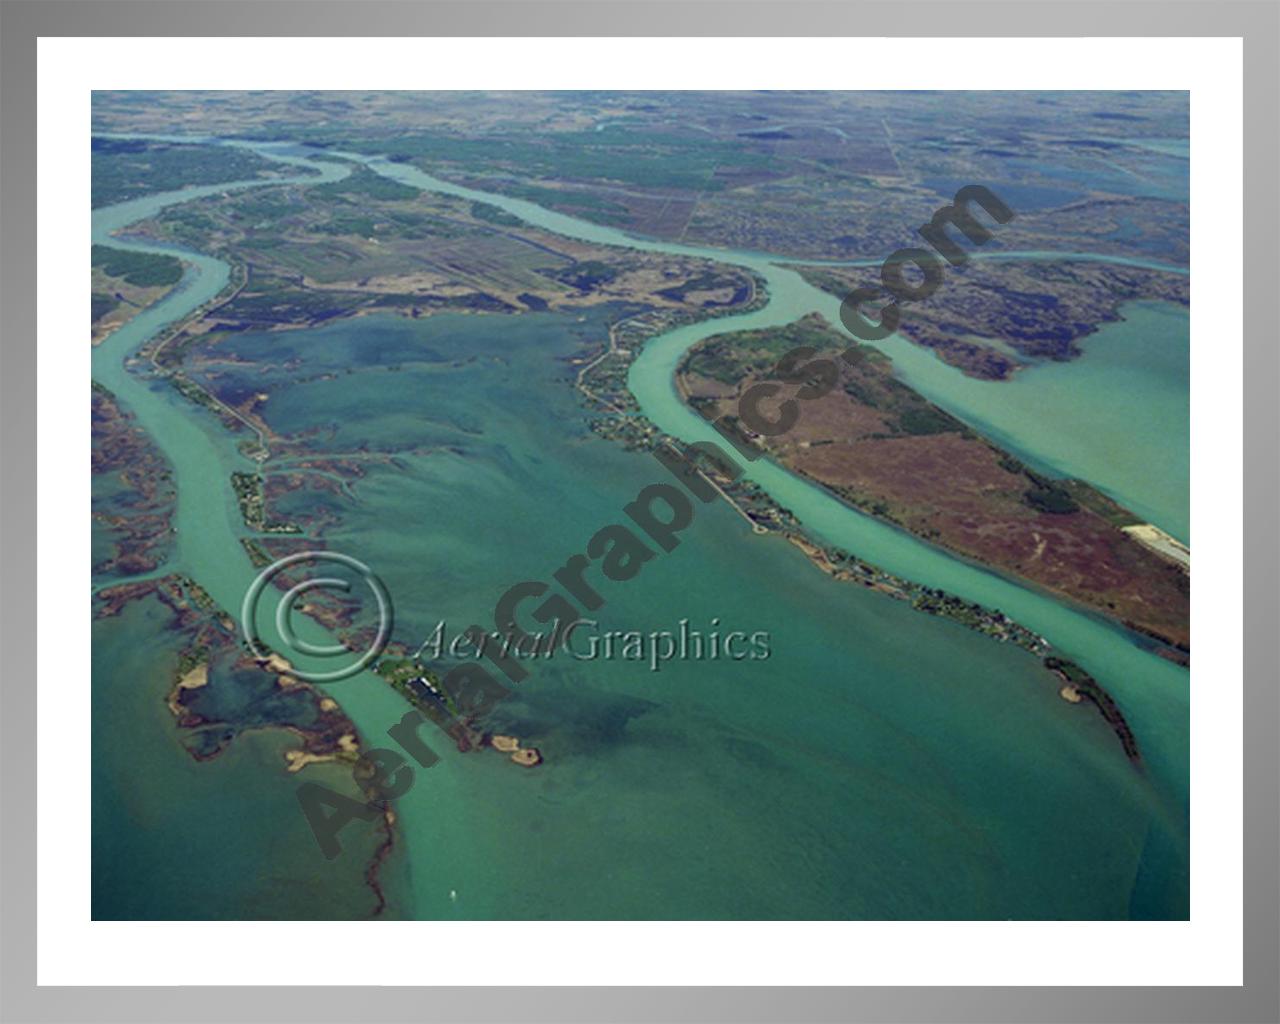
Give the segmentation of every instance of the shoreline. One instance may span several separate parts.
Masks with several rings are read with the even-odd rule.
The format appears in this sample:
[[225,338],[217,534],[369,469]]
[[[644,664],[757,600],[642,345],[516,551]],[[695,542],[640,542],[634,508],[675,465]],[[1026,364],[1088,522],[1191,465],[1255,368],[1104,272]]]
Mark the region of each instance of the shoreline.
[[[174,615],[168,627],[189,637],[173,670],[173,684],[163,698],[178,731],[199,738],[220,725],[233,730],[229,738],[222,736],[213,747],[181,743],[187,755],[199,763],[217,759],[239,736],[253,732],[292,733],[302,745],[283,751],[284,773],[292,776],[311,764],[356,763],[364,750],[358,727],[335,700],[313,685],[290,675],[292,664],[275,651],[262,658],[250,658],[239,652],[235,623],[194,579],[174,573],[145,581],[125,582],[102,588],[95,596],[95,617],[114,617],[129,603],[152,595]],[[293,721],[240,721],[209,718],[187,707],[182,697],[218,686],[210,664],[218,656],[233,659],[230,669],[254,667],[272,678],[263,687],[293,691],[312,699],[318,715],[313,726],[304,727]],[[363,879],[377,901],[370,917],[380,917],[389,905],[378,873],[396,843],[394,811],[384,802],[377,829],[384,836],[364,867]]]
[[[751,526],[754,535],[780,534],[797,547],[814,566],[839,582],[856,582],[898,600],[908,601],[918,611],[949,619],[1002,643],[1011,642],[1038,658],[1055,677],[1064,678],[1049,663],[1070,667],[1088,678],[1098,699],[1089,699],[1115,733],[1130,760],[1136,764],[1139,758],[1131,729],[1113,698],[1075,663],[1053,654],[1050,641],[1003,614],[942,590],[891,574],[847,551],[811,538],[797,520],[760,487],[744,479],[735,481],[722,477],[704,461],[700,473]],[[652,450],[663,443],[682,451],[682,442],[662,431],[646,417],[628,391],[631,408],[625,409],[612,402],[603,403],[599,396],[579,382],[578,389],[589,403],[603,404],[617,422],[603,424],[598,417],[588,417],[593,433],[631,449]],[[607,351],[604,356],[615,355],[623,362],[623,378],[645,343],[674,329],[672,325],[660,325],[625,349]],[[974,562],[942,546],[949,557],[960,559],[992,573],[998,571]],[[677,372],[672,384],[687,409],[687,397]],[[1075,606],[1067,597],[1046,591],[1054,600]],[[601,357],[592,364],[593,371],[607,361]],[[807,478],[785,467],[779,467],[803,480]],[[833,494],[848,509],[860,511]],[[1089,611],[1084,605],[1076,605],[1083,612]]]
[[1151,523],[1141,523],[1120,528],[1139,543],[1179,566],[1189,575],[1190,571],[1190,552],[1189,547],[1165,531]]
[[[389,811],[383,822],[386,830],[386,839],[380,846],[373,862],[368,866],[368,870],[372,877],[367,876],[367,880],[379,898],[379,907],[377,913],[381,913],[386,904],[377,881],[377,872],[382,863],[390,856],[394,842],[395,815]],[[744,505],[739,505],[729,493],[717,485],[725,499],[746,519],[752,524],[753,532],[761,534],[774,532],[755,520],[751,514],[752,504],[744,501]],[[607,369],[611,361],[609,357],[619,354],[611,348],[601,354],[600,358],[580,374],[580,378],[587,379],[594,379],[596,370],[603,366]],[[182,319],[180,323],[184,325],[196,322],[208,313],[195,310],[187,317]],[[736,307],[719,315],[733,315],[743,312],[743,307]],[[353,311],[354,317],[370,311],[358,311]],[[652,431],[654,435],[660,435],[655,426]],[[762,304],[767,304],[768,298],[764,295]],[[458,310],[442,310],[442,312],[462,312]],[[753,302],[758,298],[754,291],[752,297]],[[597,397],[593,401],[598,403],[602,400]],[[817,562],[814,557],[810,556],[811,561]],[[613,329],[611,326],[610,332],[612,340]],[[827,557],[824,551],[821,557]],[[934,614],[943,614],[939,612],[930,612]],[[624,374],[624,391],[625,389],[625,372]],[[273,184],[268,181],[262,184]],[[704,317],[703,319],[711,319],[711,317]],[[392,312],[390,309],[384,312]],[[672,329],[667,326],[666,330]],[[625,419],[627,414],[623,413]]]

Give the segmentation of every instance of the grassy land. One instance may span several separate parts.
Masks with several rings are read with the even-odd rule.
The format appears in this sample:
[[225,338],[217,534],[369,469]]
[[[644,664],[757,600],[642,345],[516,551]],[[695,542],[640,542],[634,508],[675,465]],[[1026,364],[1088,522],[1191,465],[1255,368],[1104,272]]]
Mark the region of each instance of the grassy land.
[[91,256],[92,268],[101,269],[107,276],[117,278],[137,287],[169,286],[177,283],[182,277],[182,264],[176,257],[147,253],[133,252],[102,245],[93,245]]
[[[784,466],[827,487],[851,505],[970,558],[1068,596],[1178,648],[1189,649],[1189,581],[1182,569],[1143,547],[1120,528],[1138,522],[1137,517],[1083,481],[1057,479],[1033,469],[937,407],[895,376],[890,358],[868,346],[850,346],[850,339],[814,315],[784,327],[714,336],[694,348],[679,367],[680,380],[691,404],[707,414],[737,415],[744,392],[756,382],[784,380],[777,364],[787,352],[804,345],[815,351],[798,365],[817,359],[831,360],[824,394],[798,402],[799,419],[785,434],[758,440]],[[776,419],[776,403],[790,397],[805,382],[792,379],[758,410],[768,419]]]
[[348,197],[352,196],[383,200],[403,200],[414,199],[420,194],[420,190],[391,180],[378,174],[360,164],[348,176],[340,180],[312,187],[310,193],[314,197],[329,198],[337,196]]
[[273,163],[246,150],[229,147],[186,144],[157,143],[134,140],[94,139],[93,144],[92,207],[97,208],[156,193],[175,190],[187,186],[213,184],[256,178],[275,168]]

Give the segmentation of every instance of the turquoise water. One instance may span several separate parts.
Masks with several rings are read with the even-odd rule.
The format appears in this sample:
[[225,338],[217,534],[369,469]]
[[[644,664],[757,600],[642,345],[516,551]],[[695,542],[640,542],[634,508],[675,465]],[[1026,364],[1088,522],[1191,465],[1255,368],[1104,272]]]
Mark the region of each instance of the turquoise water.
[[[1017,449],[1035,462],[1093,482],[1131,508],[1143,511],[1153,522],[1185,540],[1188,503],[1186,389],[1182,389],[1180,419],[1175,377],[1187,374],[1189,351],[1185,312],[1169,306],[1163,325],[1170,337],[1158,339],[1145,321],[1130,335],[1109,331],[1085,342],[1091,352],[1103,350],[1119,336],[1123,352],[1118,359],[1079,360],[1026,374],[1012,385],[975,381],[935,357],[932,353],[896,335],[875,344],[893,358],[898,375],[956,415],[1005,438],[1017,438]],[[533,203],[465,188],[433,177],[409,165],[344,154],[405,185],[496,205],[532,224],[561,235],[600,244],[711,259],[748,268],[765,279],[770,303],[756,312],[690,326],[649,344],[631,369],[630,384],[650,418],[666,428],[650,406],[659,401],[664,416],[680,416],[670,407],[671,377],[680,352],[701,338],[724,332],[779,326],[816,311],[838,326],[840,299],[817,289],[769,255],[646,240],[542,208]],[[1105,262],[1185,274],[1185,269],[1148,260],[1074,252],[979,252],[978,259]],[[1142,372],[1143,360],[1155,355],[1161,365],[1149,378]],[[841,265],[878,265],[882,258],[837,262]],[[964,288],[963,277],[953,275],[943,287]],[[1116,422],[1139,428],[1118,432]],[[816,266],[820,261],[785,261]]]
[[[297,743],[282,732],[249,732],[237,738],[220,757],[200,764],[188,754],[164,700],[173,682],[180,636],[167,630],[173,614],[153,599],[129,605],[118,618],[94,622],[92,644],[92,915],[95,920],[252,920],[367,917],[376,900],[363,881],[364,864],[373,853],[375,837],[350,831],[351,856],[328,862],[319,858],[295,797],[296,779],[282,772],[284,751]],[[343,772],[323,764],[312,780],[355,795]],[[394,854],[381,873],[393,891],[404,891],[405,864]]]
[[[283,772],[283,749],[297,744],[282,734],[242,736],[217,760],[197,765],[180,746],[178,732],[165,702],[178,652],[155,637],[164,635],[165,611],[155,608],[148,619],[136,615],[97,624],[94,647],[95,917],[157,917],[362,916],[374,902],[362,882],[363,859],[372,847],[352,836],[352,857],[336,871],[319,857],[293,795],[298,781]],[[238,543],[243,527],[227,477],[245,466],[232,437],[207,413],[184,401],[167,383],[147,380],[126,368],[125,361],[148,338],[217,294],[228,281],[229,267],[212,257],[181,250],[187,273],[175,289],[122,326],[93,351],[92,378],[112,390],[169,460],[178,492],[173,552],[158,571],[190,573],[226,609],[236,611],[255,574]],[[159,195],[93,211],[93,241],[139,251],[174,251],[135,240],[121,242],[110,233],[195,196],[263,184],[253,180]],[[372,680],[342,700],[358,724],[397,720],[403,701]],[[388,888],[393,893],[407,888],[407,869],[388,868]],[[312,182],[341,177],[346,170],[328,164],[324,177],[298,178]],[[322,766],[316,779],[341,788],[333,770]],[[305,619],[299,633],[316,642],[322,635]],[[263,631],[264,642],[284,649],[270,626]],[[317,908],[317,893],[334,888],[332,901]],[[209,880],[206,886],[196,879],[184,890],[184,879],[195,872]]]
[[[600,630],[674,630],[680,617],[705,634],[717,617],[725,628],[772,633],[772,656],[763,661],[670,663],[654,674],[645,663],[556,659],[539,662],[498,714],[497,725],[540,747],[549,762],[529,773],[494,755],[460,755],[435,741],[443,763],[423,773],[399,805],[412,858],[414,911],[422,917],[815,917],[1126,916],[1147,833],[1171,829],[1149,780],[1133,770],[1096,714],[1064,703],[1035,658],[819,573],[785,540],[757,538],[723,502],[700,508],[683,544],[625,583],[601,582]],[[368,318],[302,332],[230,335],[218,347],[229,360],[282,361],[306,351],[309,369],[356,366],[338,381],[254,375],[272,395],[264,413],[277,433],[342,430],[325,449],[403,447],[397,467],[371,467],[329,543],[377,567],[396,600],[398,637],[422,643],[443,619],[449,636],[470,622],[491,622],[494,598],[517,579],[545,579],[647,484],[667,477],[654,459],[596,439],[585,427],[559,361],[603,333],[607,310],[582,323],[568,316]],[[361,346],[394,354],[395,374],[351,356]],[[362,680],[331,688],[343,702]],[[1063,820],[1090,823],[1064,835]]]
[[[1080,343],[1085,355],[1069,363],[1044,362],[1021,371],[1009,382],[982,381],[959,375],[936,359],[913,360],[913,385],[1007,448],[1060,475],[1085,479],[1189,545],[1190,541],[1189,319],[1184,308],[1164,303],[1130,303],[1120,309],[1124,320],[1106,325]],[[894,351],[895,361],[904,360],[905,353]]]
[[[1176,473],[1186,463],[1187,429],[1178,430],[1169,391],[1190,362],[1185,333],[1174,333],[1151,383],[1134,391],[1146,344],[1127,345],[1112,362],[1128,369],[1125,374],[1074,370],[1089,360],[1031,371],[1006,394],[999,385],[973,381],[898,335],[876,344],[893,357],[898,375],[962,418],[973,417],[1005,437],[1017,436],[1019,452],[1039,462],[1064,468],[1111,491],[1127,504],[1160,510],[1152,521],[1185,534],[1187,480]],[[1138,649],[1125,635],[1093,618],[960,561],[845,506],[820,489],[769,463],[757,463],[746,472],[815,533],[890,571],[998,608],[1044,635],[1104,681],[1151,740],[1145,748],[1180,799],[1186,798],[1187,673]],[[682,327],[649,342],[631,368],[627,383],[647,416],[667,432],[688,441],[722,439],[680,400],[673,385],[674,368],[691,344],[714,334],[786,324],[816,310],[838,324],[839,302],[763,256],[642,240],[522,201],[461,188],[404,164],[372,159],[368,166],[404,184],[493,204],[547,230],[596,243],[710,258],[747,267],[766,278],[770,302],[757,312]],[[1123,410],[1130,423],[1155,423],[1154,428],[1128,432],[1122,445],[1115,436],[1116,416],[1095,419],[1099,409]],[[1169,464],[1175,484],[1143,490]],[[1127,477],[1125,467],[1137,462],[1152,466],[1136,477]],[[1002,256],[1045,259],[1053,254],[1038,252]],[[1156,395],[1156,412],[1148,418],[1146,400]],[[1159,266],[1143,260],[1117,259],[1127,265]],[[1170,308],[1167,315],[1173,323],[1186,316]],[[1080,392],[1089,392],[1088,404],[1082,406]],[[1169,449],[1182,452],[1169,463]]]
[[[1035,659],[861,589],[830,582],[784,541],[757,538],[723,505],[700,509],[687,543],[610,596],[602,617],[621,629],[670,628],[678,617],[773,630],[779,648],[768,662],[680,665],[656,674],[615,662],[551,663],[502,710],[547,753],[549,764],[527,773],[497,757],[449,753],[398,803],[413,877],[397,895],[423,917],[1178,916],[1186,912],[1187,676],[1095,619],[959,561],[851,510],[776,467],[758,463],[750,473],[819,535],[893,571],[1001,608],[1089,667],[1114,694],[1135,726],[1147,763],[1136,773],[1096,714],[1065,704]],[[474,371],[447,370],[431,359],[397,374],[363,367],[326,395],[281,389],[267,406],[276,429],[298,429],[338,401],[346,437],[458,445],[465,454],[410,454],[405,472],[373,471],[330,546],[367,559],[389,582],[403,626],[426,630],[439,618],[482,622],[498,593],[517,578],[544,578],[660,472],[651,458],[628,454],[586,433],[558,356],[581,348],[568,321],[548,315],[512,318],[434,317],[424,322],[359,320],[287,336],[312,354],[349,350],[374,330],[409,348],[494,350]],[[160,327],[219,291],[226,266],[188,255],[196,267],[174,294],[134,319],[94,352],[94,376],[120,395],[176,466],[179,493],[177,566],[197,577],[224,607],[236,608],[253,574],[236,541],[242,529],[225,477],[239,463],[233,440],[210,417],[124,370],[121,360]],[[673,395],[670,371],[688,345],[712,332],[786,322],[839,305],[762,256],[640,241],[527,204],[438,182],[410,167],[373,160],[371,167],[405,182],[491,202],[555,232],[610,244],[699,255],[752,267],[770,282],[770,305],[754,314],[681,329],[649,343],[630,380],[646,415],[687,441],[713,436]],[[362,676],[334,688],[365,736],[376,737],[403,714],[403,703],[378,682]],[[95,213],[95,238],[192,194],[159,196]],[[912,384],[927,378],[920,350],[894,338],[886,346]],[[963,377],[951,370],[930,397],[965,416]],[[1100,477],[1110,455],[1082,444],[1067,451]],[[1043,389],[1047,412],[1071,411],[1067,384]],[[1048,438],[1021,438],[1020,451],[1054,465]]]

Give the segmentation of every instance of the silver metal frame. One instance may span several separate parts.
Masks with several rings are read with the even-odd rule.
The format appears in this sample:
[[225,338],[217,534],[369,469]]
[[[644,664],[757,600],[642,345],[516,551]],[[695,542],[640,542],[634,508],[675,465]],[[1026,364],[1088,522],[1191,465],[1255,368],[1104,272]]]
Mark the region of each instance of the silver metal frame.
[[[1277,648],[1279,559],[1277,544],[1280,352],[1276,302],[1278,213],[1277,99],[1280,95],[1280,8],[1274,0],[941,2],[930,0],[883,2],[630,2],[445,2],[324,0],[23,2],[0,0],[0,279],[4,311],[0,358],[0,450],[3,454],[0,629],[5,657],[0,696],[0,790],[4,825],[0,838],[0,1020],[188,1021],[263,1020],[320,1022],[352,1020],[713,1021],[1257,1021],[1280,1021],[1280,913],[1277,880],[1280,875]],[[41,36],[801,36],[902,37],[921,36],[1223,36],[1244,38],[1245,118],[1245,545],[1245,715],[1244,987],[1237,988],[553,988],[35,987],[35,604],[35,349],[36,39]],[[317,965],[342,951],[316,949]]]

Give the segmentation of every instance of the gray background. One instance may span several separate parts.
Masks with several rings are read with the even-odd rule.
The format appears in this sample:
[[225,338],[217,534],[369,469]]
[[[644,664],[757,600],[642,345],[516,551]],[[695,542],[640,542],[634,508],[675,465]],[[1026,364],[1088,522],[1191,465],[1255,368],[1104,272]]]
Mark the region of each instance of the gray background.
[[[1277,214],[1277,97],[1280,93],[1280,9],[1274,0],[1207,2],[845,2],[457,3],[278,0],[274,2],[0,2],[0,284],[4,299],[0,358],[0,449],[3,453],[0,634],[4,653],[0,725],[0,868],[0,1017],[5,1020],[196,1021],[494,1020],[563,1021],[727,1020],[852,1021],[1279,1021],[1278,966],[1280,959],[1277,664],[1280,615],[1277,599],[1278,417]],[[437,36],[460,35],[599,36],[1087,36],[1232,36],[1245,38],[1245,543],[1245,955],[1244,988],[753,988],[35,988],[35,571],[35,41],[38,36]],[[343,950],[316,948],[317,977],[341,975]],[[906,39],[849,40],[851,62],[865,46],[901,46],[905,62],[913,59]],[[976,56],[957,47],[955,60],[998,59],[998,52]],[[1087,980],[1088,948],[1079,950],[1081,980]]]

